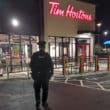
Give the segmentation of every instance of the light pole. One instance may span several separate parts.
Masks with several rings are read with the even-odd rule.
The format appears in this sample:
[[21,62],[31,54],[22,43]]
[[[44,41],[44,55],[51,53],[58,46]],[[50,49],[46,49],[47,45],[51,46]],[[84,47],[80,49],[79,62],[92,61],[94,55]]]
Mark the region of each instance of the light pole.
[[[103,33],[105,37],[105,42],[106,40],[106,38],[108,34],[108,31],[107,30],[103,32]],[[105,45],[105,52],[107,52],[106,46],[106,42]]]
[[[11,41],[12,39],[10,33],[9,36],[9,43],[10,55],[10,69],[12,73],[13,68],[12,63],[12,58],[13,60],[12,55],[12,50]],[[16,18],[12,18],[11,20],[11,24],[13,27],[14,28],[20,27],[19,26],[20,24],[18,19]]]
[[100,22],[96,24],[97,28],[98,36],[98,45],[100,45],[100,31],[102,24],[101,22]]

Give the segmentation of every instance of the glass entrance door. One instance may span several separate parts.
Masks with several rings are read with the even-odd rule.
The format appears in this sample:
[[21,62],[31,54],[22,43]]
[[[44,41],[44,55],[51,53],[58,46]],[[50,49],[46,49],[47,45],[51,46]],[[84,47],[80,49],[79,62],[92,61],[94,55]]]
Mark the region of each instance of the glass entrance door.
[[48,42],[49,40],[48,44],[49,42],[48,46],[49,44],[49,50],[50,56],[51,56],[55,66],[63,65],[62,64],[62,63],[64,59],[64,57],[67,58],[67,62],[74,62],[76,58],[74,57],[77,57],[76,52],[77,54],[76,49],[76,47],[75,38],[71,37],[64,37],[56,36],[58,37],[54,36],[50,36]]
[[78,56],[82,56],[84,58],[90,57],[90,44],[78,44]]
[[58,52],[60,52],[59,56],[62,57],[63,56],[67,56],[68,57],[69,52],[68,54],[69,44],[68,42],[64,42],[60,44],[59,47],[60,51]]

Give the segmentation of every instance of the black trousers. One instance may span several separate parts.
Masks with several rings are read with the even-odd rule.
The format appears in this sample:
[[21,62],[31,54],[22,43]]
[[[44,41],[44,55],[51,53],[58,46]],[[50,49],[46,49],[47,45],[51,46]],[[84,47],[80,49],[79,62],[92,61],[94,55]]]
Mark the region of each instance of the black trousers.
[[[35,99],[36,99],[36,103],[38,105],[40,104],[41,97],[40,96],[42,96],[42,103],[45,103],[47,101],[47,98],[48,98],[48,88],[49,88],[48,86],[49,86],[49,81],[47,79],[39,79],[34,81],[34,85],[33,86],[34,86],[34,91],[35,91]],[[41,89],[43,90],[41,91]],[[41,93],[42,92],[42,93]]]

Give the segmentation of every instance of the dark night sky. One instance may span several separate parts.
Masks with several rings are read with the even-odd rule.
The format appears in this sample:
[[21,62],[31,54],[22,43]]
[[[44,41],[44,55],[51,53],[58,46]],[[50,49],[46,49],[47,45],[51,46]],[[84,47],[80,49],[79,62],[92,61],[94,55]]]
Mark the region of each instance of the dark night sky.
[[[101,31],[101,33],[99,37],[100,37],[100,42],[102,46],[105,46],[104,43],[106,40],[110,40],[110,0],[92,0],[90,1],[95,1],[96,7],[96,20],[100,22],[102,22]],[[106,38],[106,39],[105,41],[105,37],[103,33],[106,29],[109,33]],[[110,45],[105,45],[108,47],[110,47]]]
[[[0,25],[1,23],[0,27],[0,31],[5,33],[8,32],[15,31],[16,33],[16,30],[20,32],[26,34],[36,34],[37,26],[37,10],[36,12],[37,8],[37,4],[36,1],[38,0],[0,0]],[[96,12],[97,12],[96,15],[97,16],[96,20],[98,21],[102,21],[103,24],[102,29],[106,29],[110,30],[110,16],[109,11],[110,13],[110,8],[109,4],[110,0],[84,0],[86,1],[90,1],[96,4],[97,9]],[[21,24],[19,28],[20,29],[13,29],[10,24],[9,21],[12,17],[16,17],[20,20]]]
[[110,13],[109,15],[110,11],[110,0],[96,0],[96,8],[97,6],[96,11],[96,16],[99,21],[102,21],[103,25],[102,24],[102,29],[106,29],[110,30]]
[[110,9],[110,0],[80,0],[83,1],[88,1],[96,5],[96,21],[98,22],[99,21],[100,22],[101,21],[103,25],[102,24],[102,29],[105,30],[106,29],[110,30],[110,13],[109,15]]
[[[3,33],[10,32],[14,31],[16,33],[20,32],[18,33],[29,34],[36,34],[37,26],[37,11],[36,11],[37,9],[36,0],[0,0],[0,24],[3,24],[1,25],[0,26],[0,31],[5,32]],[[14,17],[18,18],[21,23],[20,22],[20,27],[16,29],[12,28],[10,21],[12,17]]]

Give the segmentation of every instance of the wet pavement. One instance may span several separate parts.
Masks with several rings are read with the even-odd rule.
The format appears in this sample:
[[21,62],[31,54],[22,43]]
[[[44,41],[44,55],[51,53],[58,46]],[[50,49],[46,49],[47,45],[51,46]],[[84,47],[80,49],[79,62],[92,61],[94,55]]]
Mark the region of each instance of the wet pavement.
[[[48,100],[50,109],[48,110],[110,110],[110,92],[99,89],[93,89],[82,86],[77,84],[68,83],[52,81],[50,83],[49,96]],[[33,83],[32,79],[22,78],[14,78],[10,79],[0,80],[0,110],[35,110],[35,104],[33,88]],[[107,85],[105,86],[109,85],[107,81],[106,83]],[[96,80],[100,82],[100,79]],[[81,81],[79,81],[80,83],[81,85]],[[41,109],[42,110],[43,110],[42,106]],[[74,83],[77,83],[77,79],[76,82]],[[107,79],[109,78],[104,78]],[[87,80],[89,81],[88,78]]]

